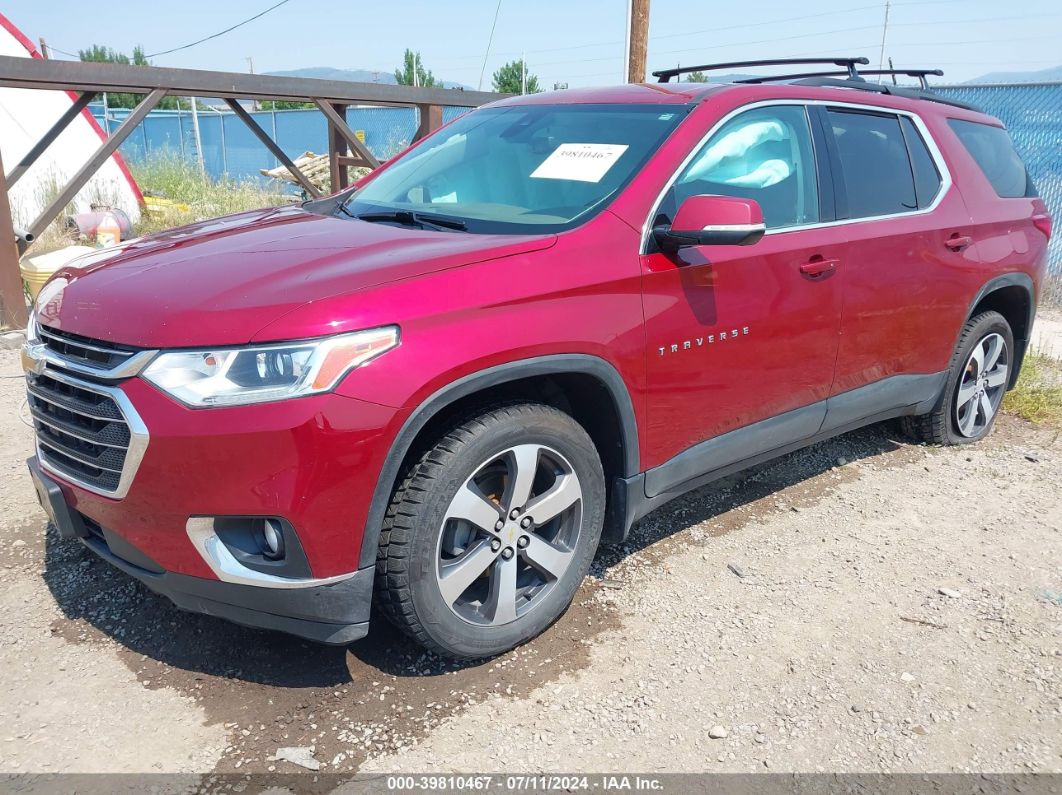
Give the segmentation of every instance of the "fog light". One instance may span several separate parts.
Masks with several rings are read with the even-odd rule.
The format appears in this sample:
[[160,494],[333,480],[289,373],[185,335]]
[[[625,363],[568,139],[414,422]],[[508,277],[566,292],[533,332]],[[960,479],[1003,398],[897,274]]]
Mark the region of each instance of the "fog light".
[[265,519],[263,522],[262,534],[263,538],[263,555],[267,558],[273,560],[278,560],[284,557],[284,547],[283,532],[279,523],[272,519]]

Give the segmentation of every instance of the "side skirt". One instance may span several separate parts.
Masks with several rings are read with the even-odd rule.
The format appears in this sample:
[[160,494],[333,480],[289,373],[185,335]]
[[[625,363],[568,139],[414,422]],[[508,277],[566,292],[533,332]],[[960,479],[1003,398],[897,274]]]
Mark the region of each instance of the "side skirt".
[[623,543],[635,522],[657,508],[690,491],[737,472],[811,445],[874,423],[902,416],[923,414],[932,410],[943,394],[947,372],[933,374],[893,376],[799,409],[740,428],[696,445],[657,467],[629,478],[616,478],[613,482],[612,505],[603,540],[607,543]]

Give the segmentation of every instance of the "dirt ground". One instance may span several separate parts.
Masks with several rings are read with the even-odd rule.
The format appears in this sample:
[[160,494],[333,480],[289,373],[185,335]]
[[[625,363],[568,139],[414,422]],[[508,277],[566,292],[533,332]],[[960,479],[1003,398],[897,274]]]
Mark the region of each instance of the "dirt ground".
[[379,620],[368,638],[347,648],[327,648],[182,612],[47,527],[23,467],[32,449],[16,352],[0,350],[0,606],[0,773],[64,771],[165,772],[300,771],[292,762],[273,760],[280,747],[310,747],[321,772],[346,771],[903,771],[1062,772],[1062,441],[1058,433],[1003,416],[992,438],[974,447],[941,449],[908,445],[890,425],[876,426],[803,451],[694,493],[647,517],[624,548],[601,553],[570,611],[542,637],[494,661],[453,665],[423,653]]

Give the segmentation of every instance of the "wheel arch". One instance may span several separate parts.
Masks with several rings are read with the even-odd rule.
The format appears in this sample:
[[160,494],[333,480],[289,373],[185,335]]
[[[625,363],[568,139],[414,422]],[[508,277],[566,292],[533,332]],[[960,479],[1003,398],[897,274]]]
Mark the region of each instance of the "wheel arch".
[[1015,272],[997,276],[982,286],[972,301],[965,320],[967,320],[984,311],[996,311],[1006,319],[1012,329],[1016,349],[1008,389],[1012,388],[1017,380],[1030,339],[1036,310],[1035,290],[1033,280],[1027,273]]
[[587,430],[598,449],[605,470],[609,503],[603,540],[616,537],[610,530],[613,516],[626,510],[625,505],[613,505],[624,496],[611,485],[615,479],[632,477],[640,471],[639,440],[633,402],[623,378],[612,364],[597,356],[582,354],[558,354],[538,357],[506,363],[464,376],[440,388],[417,406],[403,424],[392,443],[377,480],[366,519],[359,561],[360,568],[374,565],[380,534],[393,491],[407,464],[443,426],[475,407],[505,400],[524,399],[540,400],[567,411]]

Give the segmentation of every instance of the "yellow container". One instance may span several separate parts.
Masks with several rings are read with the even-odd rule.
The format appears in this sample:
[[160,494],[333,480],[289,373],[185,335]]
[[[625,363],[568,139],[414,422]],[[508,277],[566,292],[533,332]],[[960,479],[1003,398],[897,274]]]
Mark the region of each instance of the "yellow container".
[[23,259],[20,263],[20,269],[22,277],[26,284],[31,297],[35,301],[41,289],[54,273],[76,258],[95,249],[85,246],[70,246],[49,253]]

